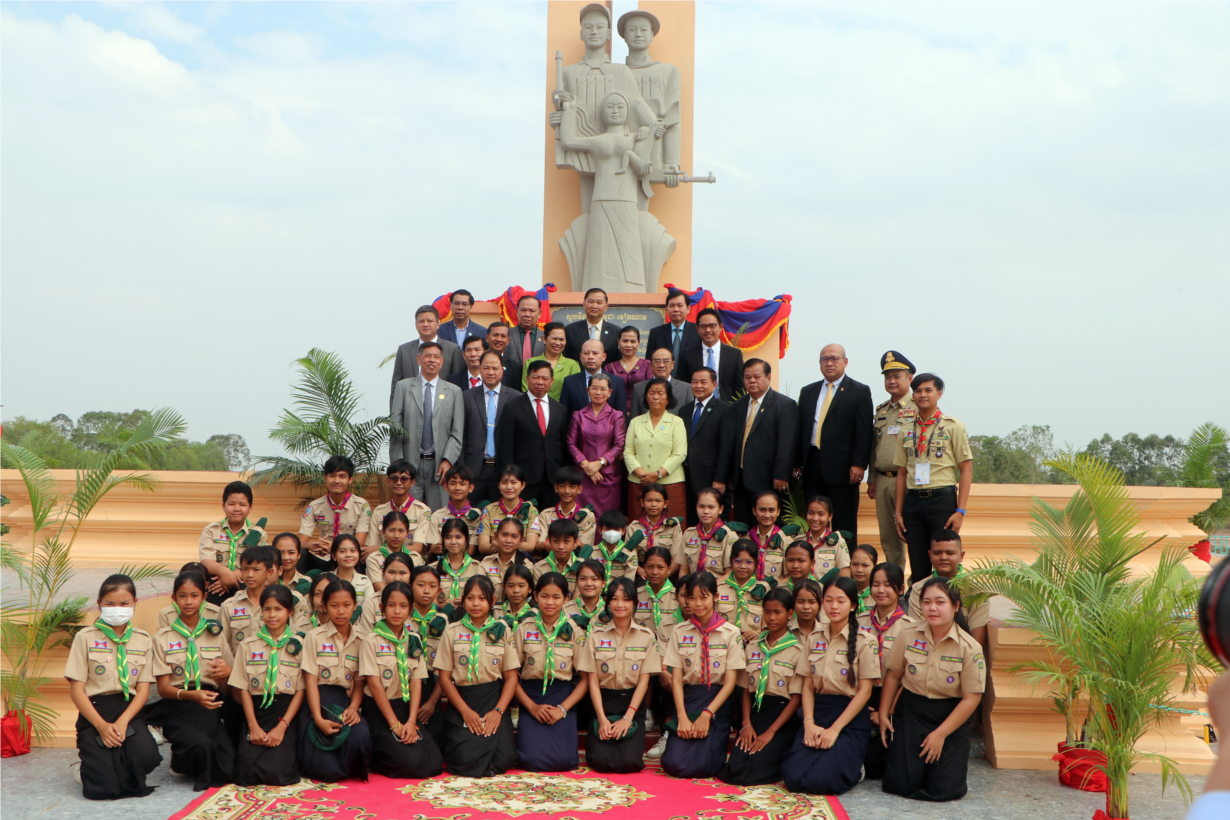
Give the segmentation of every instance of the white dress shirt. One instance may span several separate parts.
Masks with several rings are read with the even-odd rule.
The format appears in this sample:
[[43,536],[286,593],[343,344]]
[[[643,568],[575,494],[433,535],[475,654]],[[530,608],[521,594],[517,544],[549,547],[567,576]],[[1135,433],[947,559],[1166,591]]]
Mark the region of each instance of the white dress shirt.
[[539,403],[541,403],[545,423],[549,426],[550,416],[550,409],[549,394],[545,395],[540,399],[536,398],[531,394],[527,394],[531,402],[531,407],[535,420],[537,420]]
[[844,375],[834,382],[825,382],[820,391],[817,400],[812,431],[810,441],[814,445],[816,438],[820,417],[821,410],[823,406],[825,398],[828,392],[833,393],[833,400],[836,396],[836,393],[844,379]]

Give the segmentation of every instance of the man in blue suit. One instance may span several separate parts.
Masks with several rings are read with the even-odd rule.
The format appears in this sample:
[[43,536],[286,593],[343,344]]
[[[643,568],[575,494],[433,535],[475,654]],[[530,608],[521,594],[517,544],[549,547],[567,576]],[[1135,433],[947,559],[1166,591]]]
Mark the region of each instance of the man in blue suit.
[[[563,382],[560,402],[571,413],[590,406],[590,399],[588,395],[589,380],[595,374],[601,372],[606,356],[603,342],[599,340],[590,340],[583,343],[580,354],[580,362],[583,369],[581,373],[566,377]],[[627,407],[623,379],[612,378],[612,394],[608,402],[614,408],[624,413]]]
[[441,325],[438,332],[439,336],[455,344],[463,349],[467,338],[485,338],[487,329],[469,319],[474,302],[474,298],[468,290],[460,289],[451,294],[451,320]]

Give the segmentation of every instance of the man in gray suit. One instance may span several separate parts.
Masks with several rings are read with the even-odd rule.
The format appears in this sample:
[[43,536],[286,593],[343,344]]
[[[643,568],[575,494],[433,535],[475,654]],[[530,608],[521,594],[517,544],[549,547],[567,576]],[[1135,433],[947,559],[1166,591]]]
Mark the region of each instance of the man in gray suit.
[[[671,348],[659,348],[653,352],[650,360],[652,372],[656,378],[669,379],[674,402],[667,412],[679,415],[683,406],[693,400],[691,384],[671,377],[676,365]],[[631,417],[635,417],[647,412],[648,406],[645,400],[645,394],[649,381],[637,383],[633,388],[633,395]]]
[[438,312],[432,305],[425,305],[418,308],[415,314],[415,325],[420,338],[400,345],[395,356],[390,395],[391,403],[398,383],[402,380],[419,376],[418,354],[421,344],[433,341],[439,345],[442,356],[442,365],[438,375],[445,379],[453,373],[466,369],[464,358],[460,347],[452,342],[439,337],[440,321]]
[[462,461],[475,476],[475,488],[471,496],[471,504],[483,501],[493,502],[500,497],[498,486],[499,480],[495,441],[495,429],[506,405],[522,393],[503,384],[503,364],[499,354],[492,349],[483,354],[480,363],[481,386],[463,391],[464,424]]
[[405,429],[405,436],[390,436],[390,463],[402,458],[415,465],[418,479],[411,487],[411,494],[435,511],[445,506],[448,500],[442,481],[445,474],[461,457],[464,414],[461,389],[440,377],[444,358],[441,343],[425,341],[419,345],[417,360],[417,376],[399,381],[396,385],[390,413],[391,421]]

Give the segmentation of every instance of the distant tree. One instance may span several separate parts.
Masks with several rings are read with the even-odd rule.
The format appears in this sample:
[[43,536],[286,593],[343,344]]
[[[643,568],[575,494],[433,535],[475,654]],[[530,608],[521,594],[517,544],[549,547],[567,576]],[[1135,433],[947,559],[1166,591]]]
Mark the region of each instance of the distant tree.
[[970,440],[974,466],[973,479],[975,483],[1019,484],[1044,484],[1061,482],[1064,478],[1044,464],[1056,455],[1050,426],[1026,425],[1004,436],[972,436]]
[[1164,437],[1153,434],[1143,437],[1132,432],[1117,440],[1106,434],[1090,443],[1082,452],[1103,460],[1123,475],[1126,484],[1130,486],[1158,486],[1163,484],[1166,471],[1178,469],[1184,458],[1184,440],[1170,435]]
[[1223,496],[1207,508],[1189,519],[1209,536],[1230,525],[1230,436],[1226,429],[1208,421],[1195,430],[1183,445],[1181,458],[1174,468],[1163,468],[1158,474],[1163,483],[1170,486],[1184,487],[1223,488]]
[[219,434],[210,437],[207,441],[206,445],[215,445],[221,449],[229,469],[235,471],[247,471],[252,467],[253,461],[249,448],[243,437],[236,434]]

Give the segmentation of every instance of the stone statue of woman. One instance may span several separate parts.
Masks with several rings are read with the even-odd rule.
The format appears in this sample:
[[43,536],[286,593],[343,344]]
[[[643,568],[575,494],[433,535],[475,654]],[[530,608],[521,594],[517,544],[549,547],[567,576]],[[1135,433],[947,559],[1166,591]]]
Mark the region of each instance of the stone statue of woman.
[[652,131],[648,126],[630,127],[629,123],[634,114],[633,101],[622,91],[613,91],[604,98],[599,109],[600,121],[605,130],[594,135],[572,101],[563,102],[560,137],[563,149],[587,155],[594,174],[594,184],[585,243],[581,283],[573,283],[576,291],[599,287],[612,292],[646,292],[646,280],[637,204],[638,177],[651,171],[651,162],[637,154],[637,143],[652,139]]

